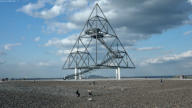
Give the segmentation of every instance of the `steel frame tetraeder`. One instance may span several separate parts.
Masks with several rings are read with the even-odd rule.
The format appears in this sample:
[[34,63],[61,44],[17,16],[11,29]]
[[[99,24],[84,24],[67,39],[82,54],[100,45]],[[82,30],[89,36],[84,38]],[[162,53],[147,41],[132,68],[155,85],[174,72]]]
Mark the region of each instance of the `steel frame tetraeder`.
[[117,36],[114,30],[98,4],[96,4],[93,9],[84,26],[82,31],[79,36],[76,42],[68,56],[63,66],[63,69],[79,69],[82,71],[76,74],[72,74],[65,77],[66,79],[71,78],[75,76],[89,72],[94,69],[105,69],[109,68],[113,69],[122,68],[135,68],[135,66],[128,54],[123,45]]

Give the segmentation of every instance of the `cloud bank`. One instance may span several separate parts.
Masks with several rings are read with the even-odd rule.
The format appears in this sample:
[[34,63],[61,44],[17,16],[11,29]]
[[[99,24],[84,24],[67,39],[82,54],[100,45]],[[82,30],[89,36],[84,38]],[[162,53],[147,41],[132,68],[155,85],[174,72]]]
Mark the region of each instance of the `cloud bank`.
[[[148,39],[154,34],[159,34],[169,29],[185,24],[184,22],[190,22],[189,16],[192,11],[191,1],[189,0],[141,0],[143,1],[137,0],[101,0],[97,1],[107,17],[116,31],[118,35],[125,45],[134,45],[137,41],[142,40]],[[71,1],[63,0],[54,0],[56,1],[50,0],[47,1],[43,0],[39,0],[35,3],[29,3],[18,9],[18,11],[34,17],[36,17],[44,19],[51,19],[55,18],[59,16],[66,16],[65,22],[59,21],[54,22],[46,20],[46,24],[45,31],[50,32],[54,32],[60,34],[64,34],[72,31],[73,30],[80,30],[87,19],[95,3],[94,1],[80,0],[69,0]],[[47,5],[51,5],[48,9]]]
[[12,43],[14,44],[10,43],[12,44],[5,44],[4,46],[4,50],[10,50],[14,47],[19,46],[22,44],[20,43]]
[[146,60],[142,63],[143,65],[152,64],[157,64],[171,62],[176,62],[191,58],[192,58],[192,50],[190,50],[185,52],[184,52],[180,54],[177,54],[168,56],[164,56],[150,59]]

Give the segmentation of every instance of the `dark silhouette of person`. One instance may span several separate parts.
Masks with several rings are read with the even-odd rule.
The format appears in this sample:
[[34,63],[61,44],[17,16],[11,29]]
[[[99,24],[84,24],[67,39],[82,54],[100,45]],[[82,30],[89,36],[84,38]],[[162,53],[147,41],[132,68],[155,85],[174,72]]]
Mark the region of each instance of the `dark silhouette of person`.
[[76,95],[78,97],[80,97],[80,94],[78,89],[77,88]]
[[93,95],[91,90],[88,90],[88,100],[91,101],[93,100],[93,97],[92,99]]
[[88,94],[89,96],[93,96],[92,91],[90,90],[88,90]]

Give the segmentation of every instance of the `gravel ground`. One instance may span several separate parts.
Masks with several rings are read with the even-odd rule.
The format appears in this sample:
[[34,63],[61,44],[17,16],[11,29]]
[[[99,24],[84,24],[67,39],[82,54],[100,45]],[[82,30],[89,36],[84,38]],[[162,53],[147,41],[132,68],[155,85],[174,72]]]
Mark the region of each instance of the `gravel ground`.
[[[164,80],[163,83],[160,83],[160,80],[124,80],[116,81],[95,81],[95,84],[93,84],[93,81],[34,81],[16,81],[0,82],[0,108],[192,108],[192,80]],[[88,102],[88,89],[91,89],[93,92],[93,100]],[[81,96],[77,98],[75,92],[78,88]]]

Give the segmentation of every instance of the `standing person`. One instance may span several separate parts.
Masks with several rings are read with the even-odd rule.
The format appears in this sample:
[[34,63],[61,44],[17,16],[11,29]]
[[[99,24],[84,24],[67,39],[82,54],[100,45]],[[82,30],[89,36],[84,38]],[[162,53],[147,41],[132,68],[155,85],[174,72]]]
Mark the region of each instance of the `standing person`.
[[164,84],[163,83],[163,79],[161,79],[160,82],[161,88]]
[[77,89],[76,92],[76,96],[79,97],[80,97],[79,89]]
[[92,96],[93,96],[92,93],[91,89],[90,91],[89,89],[88,92],[89,97]]
[[160,82],[163,83],[163,80],[161,78]]
[[92,99],[93,95],[91,90],[88,90],[88,98],[89,96],[88,100],[90,101],[94,100]]

